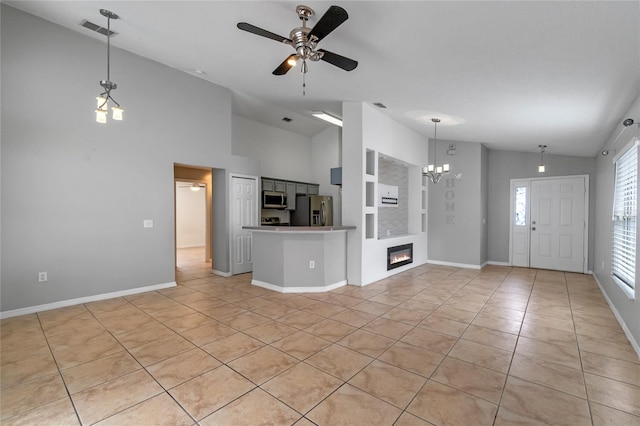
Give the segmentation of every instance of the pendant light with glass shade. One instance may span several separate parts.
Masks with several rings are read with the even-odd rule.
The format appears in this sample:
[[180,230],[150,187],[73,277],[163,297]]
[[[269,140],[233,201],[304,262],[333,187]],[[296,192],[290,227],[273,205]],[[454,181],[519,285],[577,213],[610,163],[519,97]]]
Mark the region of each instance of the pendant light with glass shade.
[[100,86],[105,90],[97,98],[96,121],[103,124],[107,122],[108,108],[110,100],[114,105],[112,108],[112,118],[119,121],[123,119],[123,110],[118,102],[116,102],[111,95],[111,91],[117,89],[117,84],[111,81],[110,80],[110,38],[111,34],[110,25],[110,20],[119,18],[117,14],[105,9],[100,9],[100,13],[107,18],[107,79],[99,82]]
[[450,169],[450,165],[445,163],[441,166],[437,166],[437,124],[442,121],[438,118],[432,118],[431,120],[434,124],[434,163],[427,166],[423,168],[422,174],[430,179],[431,182],[435,184],[439,182],[443,175],[449,174]]
[[543,155],[547,147],[547,145],[539,145],[540,151],[541,160],[539,165],[538,166],[538,172],[540,173],[544,173],[545,171],[545,166],[543,160]]

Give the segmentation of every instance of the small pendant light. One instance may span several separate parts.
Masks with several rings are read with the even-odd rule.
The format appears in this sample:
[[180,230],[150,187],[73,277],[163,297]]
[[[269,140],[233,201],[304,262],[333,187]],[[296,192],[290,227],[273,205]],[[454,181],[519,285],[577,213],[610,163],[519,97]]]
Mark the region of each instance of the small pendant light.
[[543,155],[547,147],[547,145],[539,145],[540,151],[540,156],[541,158],[540,163],[538,166],[538,172],[540,173],[544,173],[545,171],[545,166],[543,160]]
[[123,119],[123,111],[124,111],[111,95],[111,91],[117,89],[117,84],[111,81],[110,80],[110,38],[111,34],[110,25],[110,20],[119,18],[117,14],[105,9],[100,9],[100,13],[107,18],[107,79],[99,82],[100,86],[105,90],[97,98],[96,121],[103,124],[107,122],[108,108],[109,100],[115,105],[112,108],[112,118],[119,121]]

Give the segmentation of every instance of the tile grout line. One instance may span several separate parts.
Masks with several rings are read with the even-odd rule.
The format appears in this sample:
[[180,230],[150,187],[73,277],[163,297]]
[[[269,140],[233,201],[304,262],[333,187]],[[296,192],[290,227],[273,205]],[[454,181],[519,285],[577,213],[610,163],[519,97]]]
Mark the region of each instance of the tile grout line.
[[506,374],[505,381],[498,403],[498,408],[495,415],[493,423],[495,425],[502,402],[503,397],[506,390],[507,382],[510,376],[511,368],[516,352],[525,318],[528,310],[536,280],[538,272],[537,269],[534,275],[531,286],[527,300],[527,304],[524,313],[516,339],[508,369]]
[[572,321],[574,334],[576,337],[576,343],[578,351],[578,355],[580,362],[581,374],[583,379],[585,395],[590,419],[592,426],[594,423],[593,415],[589,395],[582,357],[582,352],[580,349],[580,343],[578,337],[578,332],[575,324],[573,308],[572,303],[571,292],[570,294],[566,278],[566,273],[562,273],[565,279],[565,283],[567,290]]
[[[69,390],[66,382],[63,375],[58,362],[54,354],[43,326],[41,317],[40,317],[39,313],[36,313],[36,316],[41,329],[51,356],[56,366],[57,372],[62,382],[66,392],[70,403],[74,411],[74,413],[80,426],[82,423],[78,410]],[[26,412],[31,411],[30,409]]]

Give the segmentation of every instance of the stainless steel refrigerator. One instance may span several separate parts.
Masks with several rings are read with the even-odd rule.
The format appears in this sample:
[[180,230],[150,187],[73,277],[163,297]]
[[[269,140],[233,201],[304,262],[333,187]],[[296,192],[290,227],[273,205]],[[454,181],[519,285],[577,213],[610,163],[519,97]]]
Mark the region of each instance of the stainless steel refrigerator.
[[331,196],[310,195],[296,197],[296,210],[291,212],[291,226],[333,226],[333,201]]

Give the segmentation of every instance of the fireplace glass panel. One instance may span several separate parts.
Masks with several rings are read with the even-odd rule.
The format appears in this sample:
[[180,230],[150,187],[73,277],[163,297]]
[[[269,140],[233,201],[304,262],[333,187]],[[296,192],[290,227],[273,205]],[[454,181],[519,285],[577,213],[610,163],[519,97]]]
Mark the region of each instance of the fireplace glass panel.
[[387,271],[413,262],[413,243],[405,244],[405,245],[390,247],[387,250]]

